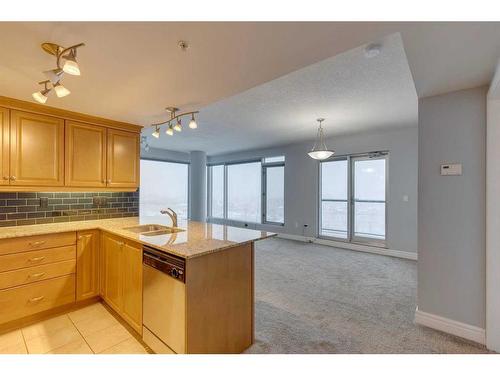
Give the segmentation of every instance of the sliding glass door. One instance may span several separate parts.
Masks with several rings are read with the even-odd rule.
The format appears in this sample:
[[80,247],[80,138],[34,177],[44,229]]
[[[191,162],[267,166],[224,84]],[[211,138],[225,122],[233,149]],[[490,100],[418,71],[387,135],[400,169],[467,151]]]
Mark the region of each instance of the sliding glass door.
[[384,245],[386,237],[386,207],[387,153],[378,152],[365,155],[348,156],[320,163],[320,236],[347,241]]

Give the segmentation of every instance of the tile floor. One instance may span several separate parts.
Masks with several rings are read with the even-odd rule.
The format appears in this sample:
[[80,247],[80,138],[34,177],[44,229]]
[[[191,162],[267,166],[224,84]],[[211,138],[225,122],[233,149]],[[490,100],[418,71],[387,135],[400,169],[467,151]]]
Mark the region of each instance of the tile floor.
[[100,303],[96,303],[78,310],[62,315],[0,335],[0,354],[127,354],[147,354],[146,348]]

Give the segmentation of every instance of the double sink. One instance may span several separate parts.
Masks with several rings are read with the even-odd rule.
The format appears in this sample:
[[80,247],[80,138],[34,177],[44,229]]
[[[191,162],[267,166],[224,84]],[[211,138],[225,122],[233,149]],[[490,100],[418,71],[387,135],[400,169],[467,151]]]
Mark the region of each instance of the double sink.
[[155,236],[160,235],[171,234],[185,231],[179,228],[174,227],[170,227],[157,224],[144,224],[146,225],[141,225],[123,228],[123,229],[131,232],[140,234],[146,236]]

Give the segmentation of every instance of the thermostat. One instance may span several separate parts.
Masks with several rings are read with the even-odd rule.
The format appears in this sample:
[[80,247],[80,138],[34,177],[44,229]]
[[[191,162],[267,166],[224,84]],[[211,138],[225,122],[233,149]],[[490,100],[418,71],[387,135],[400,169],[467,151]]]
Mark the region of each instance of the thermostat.
[[462,175],[462,164],[442,164],[440,170],[440,174],[444,176],[448,175]]

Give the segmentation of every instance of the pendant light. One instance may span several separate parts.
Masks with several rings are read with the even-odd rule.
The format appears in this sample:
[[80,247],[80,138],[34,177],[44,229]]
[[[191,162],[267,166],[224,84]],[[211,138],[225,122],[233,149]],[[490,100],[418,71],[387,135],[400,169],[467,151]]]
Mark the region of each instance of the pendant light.
[[194,113],[192,113],[192,118],[188,125],[190,129],[197,129],[197,124],[195,120]]
[[152,134],[153,137],[158,138],[160,137],[160,132],[158,127],[156,127],[154,132]]
[[319,124],[316,140],[312,149],[308,154],[312,158],[318,160],[323,160],[327,159],[333,155],[334,151],[329,150],[326,145],[323,132],[322,123],[325,119],[324,118],[320,118],[316,120],[320,123]]
[[53,87],[55,91],[58,98],[64,97],[70,94],[70,90],[69,90],[65,87],[59,82],[57,82],[57,83],[53,85]]

